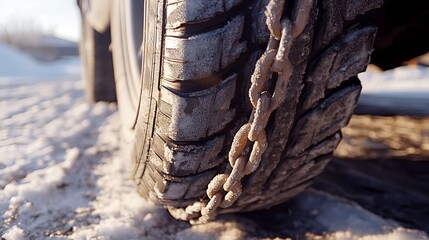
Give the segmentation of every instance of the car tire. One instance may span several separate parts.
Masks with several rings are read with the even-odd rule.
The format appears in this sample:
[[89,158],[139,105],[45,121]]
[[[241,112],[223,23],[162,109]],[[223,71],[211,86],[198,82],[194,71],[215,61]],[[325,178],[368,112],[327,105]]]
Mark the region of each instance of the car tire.
[[[144,8],[142,58],[138,99],[131,100],[126,89],[117,84],[119,103],[123,124],[131,134],[129,140],[132,174],[142,196],[169,209],[175,217],[180,218],[181,209],[195,202],[207,202],[206,190],[209,183],[217,174],[225,172],[228,167],[228,152],[236,132],[249,118],[252,109],[248,96],[251,76],[257,61],[266,48],[269,36],[265,21],[264,11],[268,1],[224,1],[200,0],[198,5],[192,0],[172,2],[160,0],[145,1]],[[268,148],[263,155],[259,168],[252,174],[243,178],[243,194],[230,208],[220,209],[220,213],[263,209],[282,203],[304,190],[326,166],[341,138],[340,129],[348,123],[362,88],[356,74],[364,71],[369,61],[376,32],[372,19],[375,10],[381,5],[381,1],[356,1],[322,0],[313,3],[310,12],[310,19],[303,31],[293,43],[289,57],[292,62],[294,70],[287,88],[286,100],[271,116],[267,128]],[[118,20],[112,24],[113,49],[116,77],[124,80],[124,85],[131,86],[126,67],[123,25]],[[117,1],[114,8],[116,19],[123,19],[126,13]],[[290,15],[294,5],[302,1],[296,0],[286,3],[286,14]],[[121,109],[131,103],[126,101],[138,101],[138,107],[132,111]]]
[[82,76],[84,81],[86,97],[88,101],[93,103],[101,101],[110,102],[116,102],[115,81],[113,70],[112,55],[109,49],[110,43],[110,29],[108,29],[104,32],[101,33],[92,28],[85,18],[85,14],[82,13],[82,39],[80,43],[80,52],[82,67]]

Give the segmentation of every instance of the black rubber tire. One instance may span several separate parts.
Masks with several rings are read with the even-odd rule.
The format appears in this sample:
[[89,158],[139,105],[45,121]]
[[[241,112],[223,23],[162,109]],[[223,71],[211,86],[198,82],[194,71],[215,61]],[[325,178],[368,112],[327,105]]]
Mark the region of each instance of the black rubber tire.
[[[172,207],[183,207],[195,201],[207,199],[205,193],[208,183],[216,174],[224,172],[228,163],[227,156],[234,134],[242,124],[248,120],[251,109],[247,93],[255,63],[266,47],[268,36],[263,13],[268,0],[230,1],[196,0],[175,1],[151,0],[144,3],[144,41],[142,77],[142,90],[134,133],[132,158],[134,179],[142,196],[160,205]],[[257,171],[243,179],[243,194],[231,208],[221,210],[221,212],[247,211],[265,208],[284,202],[310,185],[314,177],[323,171],[341,137],[340,130],[349,121],[361,89],[357,74],[365,69],[369,61],[376,30],[371,20],[374,10],[381,5],[381,1],[320,0],[314,3],[310,20],[303,32],[296,40],[289,55],[294,68],[285,103],[271,117],[267,130],[269,146]],[[285,12],[290,15],[296,1],[288,1]],[[125,93],[118,91],[119,97]]]
[[[130,47],[132,40],[134,27],[131,25],[129,17],[130,13],[137,6],[132,6],[132,2],[141,4],[144,2],[137,0],[121,0],[119,1],[112,1],[111,27],[112,33],[112,46],[113,60],[116,84],[116,90],[118,94],[118,105],[122,128],[121,135],[122,139],[121,143],[124,154],[129,155],[131,147],[134,141],[134,130],[136,122],[140,99],[142,82],[141,77],[141,65],[136,58],[137,56],[137,46]],[[143,14],[141,11],[142,17],[143,19]]]
[[82,76],[84,81],[86,97],[88,101],[93,103],[101,101],[110,102],[116,102],[115,82],[113,70],[112,55],[109,49],[110,43],[110,29],[108,29],[104,32],[100,33],[93,29],[86,20],[85,15],[82,13],[82,39],[80,43],[80,54],[82,66]]
[[403,4],[403,1],[397,0],[384,0],[383,6],[377,16],[379,26],[379,30],[374,45],[375,50],[372,56],[371,63],[375,64],[383,70],[388,70],[405,64],[413,58],[423,55],[429,51],[429,35],[425,34],[429,31],[429,2],[416,0],[407,1],[407,4]]

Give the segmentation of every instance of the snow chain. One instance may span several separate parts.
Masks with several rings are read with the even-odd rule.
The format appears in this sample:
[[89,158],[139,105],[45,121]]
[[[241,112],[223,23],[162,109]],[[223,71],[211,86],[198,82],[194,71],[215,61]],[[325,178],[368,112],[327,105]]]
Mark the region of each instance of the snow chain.
[[[193,224],[202,223],[206,222],[215,216],[218,208],[227,208],[234,204],[242,193],[242,186],[241,181],[243,177],[252,173],[257,169],[261,160],[263,154],[268,146],[265,128],[272,112],[277,109],[285,99],[287,86],[293,71],[293,67],[288,57],[293,40],[297,38],[302,32],[307,24],[311,8],[313,4],[313,0],[298,0],[295,12],[293,16],[293,22],[286,17],[282,18],[285,0],[270,0],[265,12],[266,18],[266,23],[270,33],[270,37],[266,50],[257,62],[251,78],[251,86],[249,90],[249,96],[253,109],[249,122],[243,125],[238,131],[234,137],[232,145],[229,153],[229,162],[232,169],[229,173],[219,174],[213,178],[209,184],[206,192],[209,199],[208,203],[200,202],[196,202],[183,209],[173,208],[169,208],[170,213],[175,217],[184,220],[189,221]],[[273,95],[267,89],[269,81],[273,72],[278,74]],[[245,156],[244,150],[248,141],[252,142],[253,146],[249,157]]]

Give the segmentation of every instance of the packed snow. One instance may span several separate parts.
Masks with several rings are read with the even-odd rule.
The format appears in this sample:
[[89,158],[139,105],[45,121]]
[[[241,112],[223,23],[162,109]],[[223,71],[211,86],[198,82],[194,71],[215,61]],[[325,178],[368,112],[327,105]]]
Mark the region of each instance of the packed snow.
[[[84,99],[82,82],[78,76],[78,60],[61,61],[49,66],[35,62],[22,53],[0,45],[0,190],[0,236],[5,239],[146,239],[282,239],[293,235],[294,230],[304,232],[307,239],[361,239],[366,240],[429,239],[426,234],[418,230],[408,229],[393,220],[384,219],[345,199],[312,189],[308,190],[292,201],[287,209],[275,211],[276,216],[285,219],[293,218],[294,229],[281,221],[275,224],[280,231],[272,231],[264,227],[263,220],[270,211],[263,211],[251,218],[241,214],[231,214],[220,216],[214,221],[206,224],[193,226],[173,219],[167,211],[151,204],[138,195],[122,158],[119,146],[119,120],[116,104],[98,103],[90,106]],[[69,75],[60,69],[72,69]]]

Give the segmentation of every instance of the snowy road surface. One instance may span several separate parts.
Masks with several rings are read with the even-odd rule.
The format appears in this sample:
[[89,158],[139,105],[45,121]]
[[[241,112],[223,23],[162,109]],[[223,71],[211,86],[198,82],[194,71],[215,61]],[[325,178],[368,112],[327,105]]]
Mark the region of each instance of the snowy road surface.
[[[86,239],[94,237],[102,239],[163,239],[167,238],[180,239],[215,239],[219,237],[226,239],[284,237],[293,233],[294,228],[305,229],[309,238],[327,234],[332,239],[409,239],[428,239],[423,233],[403,228],[399,224],[375,215],[354,204],[322,192],[310,190],[293,201],[292,208],[284,211],[285,220],[289,218],[289,210],[294,211],[293,220],[298,226],[284,226],[283,233],[278,231],[270,231],[260,226],[263,220],[249,219],[241,215],[229,215],[221,217],[215,222],[199,226],[193,226],[173,220],[166,211],[158,208],[145,201],[137,194],[120,157],[118,133],[119,123],[115,105],[102,103],[91,106],[84,101],[81,80],[62,80],[2,86],[1,94],[0,165],[0,208],[2,225],[0,231],[4,239],[29,239],[50,237],[55,238]],[[278,228],[285,224],[280,221]]]
[[408,229],[393,221],[373,214],[354,203],[326,193],[311,189],[286,205],[278,207],[274,219],[270,211],[263,211],[253,214],[233,214],[221,216],[215,221],[207,224],[194,226],[172,219],[166,211],[154,206],[140,197],[135,190],[120,154],[119,145],[119,122],[116,105],[101,103],[91,106],[85,102],[81,80],[74,79],[35,81],[37,82],[0,80],[0,236],[5,239],[184,239],[276,239],[304,237],[311,239],[429,239],[426,234],[418,230]]

